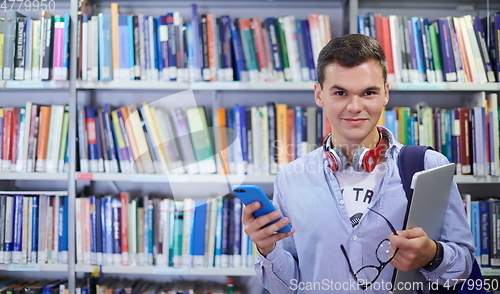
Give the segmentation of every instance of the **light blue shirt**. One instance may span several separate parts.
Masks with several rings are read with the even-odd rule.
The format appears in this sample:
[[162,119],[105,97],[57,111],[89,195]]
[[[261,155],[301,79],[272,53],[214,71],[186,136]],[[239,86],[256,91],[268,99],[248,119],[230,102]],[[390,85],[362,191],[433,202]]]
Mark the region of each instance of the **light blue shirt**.
[[[366,265],[379,265],[375,252],[376,246],[390,235],[391,231],[386,222],[375,213],[368,211],[357,226],[352,227],[335,174],[328,167],[322,148],[317,149],[287,165],[277,175],[274,186],[274,201],[284,215],[288,217],[296,231],[293,235],[278,242],[274,250],[268,254],[266,258],[260,255],[255,265],[256,274],[266,289],[273,294],[290,293],[387,293],[393,276],[394,268],[390,263],[385,267],[373,286],[365,290],[361,290],[349,271],[347,262],[340,248],[341,243],[346,249],[354,272]],[[448,279],[465,279],[470,275],[474,250],[472,236],[466,218],[461,197],[455,182],[453,182],[440,240],[444,249],[443,261],[433,272],[420,270],[429,281],[443,284]],[[379,193],[375,193],[369,207],[385,216],[394,226],[396,230],[401,230],[407,206],[407,200],[401,181],[397,164],[398,155],[402,145],[389,134],[390,147],[387,152],[387,168]],[[436,151],[426,151],[424,164],[426,169],[448,164],[446,157]]]

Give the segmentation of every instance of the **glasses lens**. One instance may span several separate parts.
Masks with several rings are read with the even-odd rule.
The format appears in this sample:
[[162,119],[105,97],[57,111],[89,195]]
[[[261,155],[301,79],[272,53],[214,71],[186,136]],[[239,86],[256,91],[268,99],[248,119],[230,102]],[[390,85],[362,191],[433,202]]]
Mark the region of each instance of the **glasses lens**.
[[370,284],[374,282],[377,277],[378,273],[378,269],[376,267],[372,266],[366,266],[362,268],[361,268],[356,275],[359,284],[368,286]]
[[389,261],[395,254],[395,253],[390,247],[391,244],[389,240],[387,239],[386,239],[381,242],[376,250],[376,255],[380,262],[384,263]]

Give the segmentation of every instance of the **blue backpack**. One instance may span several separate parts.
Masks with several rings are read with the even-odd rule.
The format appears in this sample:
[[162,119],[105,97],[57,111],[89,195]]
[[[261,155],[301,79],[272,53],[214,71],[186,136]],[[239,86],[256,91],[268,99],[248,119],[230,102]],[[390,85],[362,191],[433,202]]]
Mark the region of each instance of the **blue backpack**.
[[[398,162],[399,171],[405,193],[408,200],[408,204],[405,219],[405,226],[407,219],[413,191],[410,187],[412,178],[414,173],[424,170],[424,162],[425,152],[433,148],[426,146],[404,145],[400,151]],[[475,258],[473,261],[473,267],[470,275],[467,281],[463,283],[455,285],[454,287],[446,288],[440,285],[437,290],[432,290],[429,292],[436,294],[446,294],[457,293],[461,294],[474,293],[487,293],[484,289],[483,285],[484,285],[483,277],[479,266]],[[481,285],[480,289],[476,286],[471,290],[468,288],[468,280],[475,280],[473,285]]]

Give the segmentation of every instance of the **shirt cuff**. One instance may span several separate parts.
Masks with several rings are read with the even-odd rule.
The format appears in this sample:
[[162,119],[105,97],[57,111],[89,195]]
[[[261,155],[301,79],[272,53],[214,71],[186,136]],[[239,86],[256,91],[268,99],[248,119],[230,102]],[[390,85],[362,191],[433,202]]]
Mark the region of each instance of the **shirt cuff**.
[[279,275],[283,268],[283,264],[285,260],[286,256],[284,249],[277,245],[276,245],[274,249],[265,257],[257,250],[258,254],[258,259],[261,263],[264,268],[266,268],[274,273],[279,276]]
[[443,259],[439,266],[436,268],[431,272],[428,271],[422,268],[421,267],[420,271],[427,279],[428,280],[432,281],[436,281],[440,280],[440,277],[445,273],[447,269],[451,264],[452,260],[451,261],[451,257],[453,254],[452,249],[444,243],[443,242],[437,241],[438,242],[442,245],[443,251]]

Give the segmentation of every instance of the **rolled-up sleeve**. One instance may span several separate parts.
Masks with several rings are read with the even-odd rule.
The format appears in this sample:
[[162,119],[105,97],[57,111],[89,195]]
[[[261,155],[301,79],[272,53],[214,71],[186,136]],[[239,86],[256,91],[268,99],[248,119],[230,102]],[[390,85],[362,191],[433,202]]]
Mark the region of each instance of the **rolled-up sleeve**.
[[[282,240],[278,241],[275,248],[265,257],[259,254],[259,255],[255,264],[255,270],[258,277],[266,289],[273,293],[297,293],[297,288],[296,286],[299,281],[300,277],[296,255],[294,236],[292,235]],[[284,216],[288,216],[285,201],[282,196],[280,188],[282,184],[279,173],[275,180],[273,201]]]

